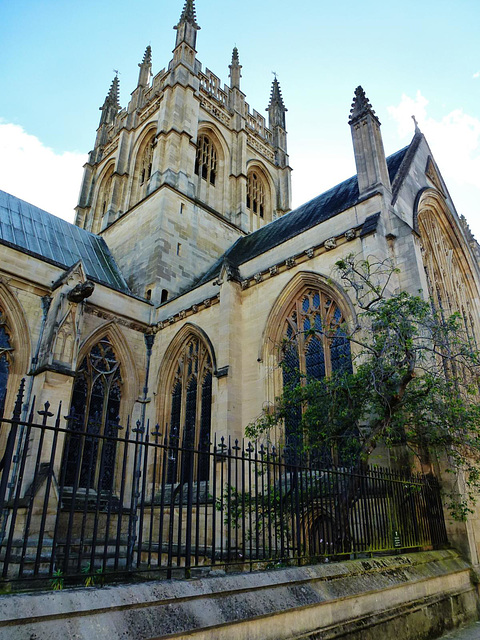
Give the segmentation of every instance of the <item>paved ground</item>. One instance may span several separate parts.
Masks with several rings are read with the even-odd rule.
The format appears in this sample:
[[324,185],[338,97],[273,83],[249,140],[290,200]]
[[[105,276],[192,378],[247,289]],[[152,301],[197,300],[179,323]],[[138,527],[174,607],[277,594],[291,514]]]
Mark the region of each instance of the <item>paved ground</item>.
[[480,622],[477,622],[465,628],[449,632],[443,635],[439,640],[480,640]]

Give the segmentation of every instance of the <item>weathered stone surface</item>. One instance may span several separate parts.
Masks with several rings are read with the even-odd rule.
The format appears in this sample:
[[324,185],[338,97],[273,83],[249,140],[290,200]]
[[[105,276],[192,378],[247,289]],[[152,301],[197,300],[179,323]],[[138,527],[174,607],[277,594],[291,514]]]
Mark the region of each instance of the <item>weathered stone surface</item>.
[[454,551],[438,551],[285,569],[261,573],[229,575],[186,581],[168,581],[92,589],[80,589],[0,597],[0,639],[11,640],[30,638],[37,640],[90,639],[104,637],[114,640],[125,638],[145,639],[166,637],[208,639],[276,640],[308,638],[322,640],[344,637],[353,640],[373,640],[395,638],[403,640],[427,640],[446,629],[475,618],[478,594],[471,582],[469,565]]

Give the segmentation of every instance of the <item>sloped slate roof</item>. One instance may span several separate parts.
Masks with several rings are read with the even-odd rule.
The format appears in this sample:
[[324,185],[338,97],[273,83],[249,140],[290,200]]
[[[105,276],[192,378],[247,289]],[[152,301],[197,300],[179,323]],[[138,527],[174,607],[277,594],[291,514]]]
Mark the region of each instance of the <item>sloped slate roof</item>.
[[[250,234],[237,240],[213,266],[207,271],[197,283],[199,285],[209,281],[218,275],[225,260],[229,261],[233,266],[238,266],[252,259],[345,210],[353,206],[358,200],[359,196],[357,176],[355,175],[318,196],[296,209],[271,222]],[[392,183],[409,147],[408,146],[386,158],[391,183]]]
[[58,265],[68,268],[81,260],[89,277],[128,294],[129,289],[103,238],[95,235],[22,200],[0,190],[0,243],[7,244]]

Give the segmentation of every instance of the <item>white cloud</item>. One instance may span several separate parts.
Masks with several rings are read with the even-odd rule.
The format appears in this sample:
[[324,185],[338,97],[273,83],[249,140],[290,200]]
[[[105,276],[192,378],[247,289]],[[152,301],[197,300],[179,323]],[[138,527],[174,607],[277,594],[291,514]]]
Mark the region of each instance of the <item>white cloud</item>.
[[480,71],[477,71],[477,72],[473,74],[473,78],[475,79],[479,79],[480,77]]
[[74,213],[83,171],[82,167],[87,159],[87,155],[74,152],[55,153],[51,148],[47,147],[36,137],[27,133],[21,126],[0,121],[0,189],[12,194],[73,223]]
[[425,136],[459,213],[465,215],[476,237],[480,240],[480,219],[479,212],[480,192],[480,119],[466,113],[460,108],[454,110],[440,119],[433,118],[428,112],[429,101],[418,91],[415,98],[403,95],[399,105],[388,107],[389,114],[396,121],[400,136],[411,135],[412,127],[411,115],[415,115],[421,130]]

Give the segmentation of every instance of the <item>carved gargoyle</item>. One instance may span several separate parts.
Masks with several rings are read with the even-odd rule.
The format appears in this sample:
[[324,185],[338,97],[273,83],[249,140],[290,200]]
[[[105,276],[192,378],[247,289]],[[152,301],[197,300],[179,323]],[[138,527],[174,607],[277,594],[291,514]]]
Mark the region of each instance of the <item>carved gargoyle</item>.
[[95,286],[94,282],[87,280],[84,282],[78,284],[67,293],[67,298],[70,302],[77,303],[81,302],[85,299],[91,296],[94,290]]

